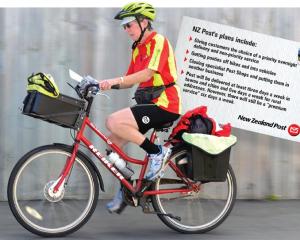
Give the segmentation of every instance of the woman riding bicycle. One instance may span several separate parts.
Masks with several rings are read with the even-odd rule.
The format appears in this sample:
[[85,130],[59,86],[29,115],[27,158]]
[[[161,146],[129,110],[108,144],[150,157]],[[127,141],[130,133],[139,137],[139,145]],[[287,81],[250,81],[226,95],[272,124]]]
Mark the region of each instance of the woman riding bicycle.
[[[155,11],[152,6],[146,3],[133,3],[126,5],[115,17],[121,20],[124,29],[134,42],[131,62],[126,75],[118,78],[104,80],[99,82],[90,76],[82,77],[70,70],[70,77],[75,80],[81,80],[74,89],[80,99],[61,94],[46,95],[37,88],[30,88],[24,101],[23,114],[75,130],[73,144],[55,143],[37,147],[24,154],[15,165],[10,175],[7,188],[7,194],[9,206],[17,221],[30,232],[45,237],[63,237],[78,230],[90,219],[98,203],[100,189],[104,192],[104,186],[101,174],[93,160],[79,148],[85,145],[87,151],[98,160],[100,164],[121,182],[122,188],[107,207],[110,212],[121,213],[125,206],[140,207],[145,214],[155,214],[168,227],[182,233],[204,233],[217,227],[228,217],[235,203],[237,188],[235,176],[229,162],[231,146],[227,143],[234,144],[235,137],[230,137],[219,143],[223,149],[212,147],[213,139],[222,139],[214,136],[194,134],[188,134],[195,129],[208,130],[211,126],[211,132],[216,133],[217,124],[205,115],[206,107],[188,111],[182,119],[190,122],[188,129],[184,129],[180,124],[172,130],[180,130],[184,137],[171,150],[167,147],[175,143],[171,135],[163,146],[153,144],[157,138],[156,130],[164,129],[180,116],[181,107],[180,103],[179,88],[175,84],[177,79],[175,61],[172,49],[167,39],[152,30],[151,22],[155,17]],[[90,119],[91,108],[99,89],[105,90],[130,87],[138,82],[139,86],[135,94],[137,105],[113,113],[107,120],[107,127],[111,133],[110,137],[100,131]],[[128,142],[136,143],[148,153],[142,161],[129,156],[121,149]],[[29,85],[36,84],[48,91],[48,85],[54,85],[48,75],[37,73],[28,78]],[[114,151],[108,154],[108,159],[94,146],[95,142],[90,140],[90,133],[94,134]],[[126,161],[139,166],[138,179],[130,179],[133,173],[126,165]],[[151,128],[154,128],[148,140],[143,134]],[[197,139],[200,145],[195,145]],[[145,175],[148,164],[149,170]]]
[[[134,2],[126,5],[116,14],[115,19],[121,20],[121,24],[124,30],[133,41],[131,62],[125,76],[100,81],[99,85],[101,90],[109,90],[112,86],[117,85],[121,89],[132,87],[133,85],[138,84],[138,91],[135,96],[138,104],[118,111],[112,114],[107,118],[106,125],[107,129],[111,132],[110,138],[118,147],[122,148],[126,143],[131,142],[136,144],[146,151],[150,160],[150,167],[145,178],[149,180],[154,180],[161,175],[161,170],[171,153],[171,149],[152,143],[144,135],[149,129],[159,127],[166,123],[173,122],[179,118],[181,111],[180,91],[179,86],[175,84],[177,79],[176,65],[173,50],[168,40],[164,37],[153,30],[152,26],[152,22],[155,18],[156,12],[152,5],[142,2]],[[116,195],[112,201],[107,204],[107,207],[110,212],[115,212],[120,209],[123,201],[121,189]]]

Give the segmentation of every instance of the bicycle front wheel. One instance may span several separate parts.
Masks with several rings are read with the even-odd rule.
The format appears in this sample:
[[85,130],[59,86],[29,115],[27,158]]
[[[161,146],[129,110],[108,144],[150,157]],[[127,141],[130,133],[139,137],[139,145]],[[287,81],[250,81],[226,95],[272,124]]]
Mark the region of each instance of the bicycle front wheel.
[[[159,214],[158,217],[169,227],[177,231],[184,233],[203,233],[212,230],[221,224],[227,217],[231,211],[235,202],[236,194],[236,181],[233,170],[230,165],[227,174],[226,182],[212,182],[204,183],[198,182],[199,191],[193,191],[186,193],[159,194],[152,197],[152,201],[155,211],[174,215],[172,216],[180,217],[181,220],[164,215]],[[153,186],[154,190],[172,189],[179,188],[187,188],[187,185],[177,177],[176,173],[169,167],[167,167],[163,178],[156,181]],[[183,159],[187,157],[187,150],[181,150],[171,155],[171,161]]]
[[28,230],[36,234],[47,237],[54,237],[63,236],[79,229],[91,216],[96,206],[99,193],[98,179],[94,171],[89,162],[85,158],[78,156],[76,158],[69,175],[59,190],[55,195],[51,189],[59,178],[68,158],[71,154],[71,150],[59,145],[49,145],[34,149],[22,157],[14,168],[11,174],[8,185],[8,197],[9,205],[14,215],[20,224]]

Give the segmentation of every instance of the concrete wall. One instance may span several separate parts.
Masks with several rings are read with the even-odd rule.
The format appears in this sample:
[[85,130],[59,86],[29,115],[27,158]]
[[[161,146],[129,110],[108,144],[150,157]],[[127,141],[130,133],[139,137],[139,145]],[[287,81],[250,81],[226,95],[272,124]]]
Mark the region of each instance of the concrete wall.
[[[126,71],[130,56],[130,49],[131,43],[117,22],[111,20],[118,9],[27,9],[23,9],[0,9],[0,124],[0,199],[5,201],[8,177],[14,165],[21,156],[34,147],[55,142],[72,143],[69,130],[24,116],[20,112],[23,99],[26,94],[26,79],[32,72],[43,71],[53,75],[61,91],[66,94],[75,96],[72,89],[65,82],[69,80],[67,70],[70,68],[82,74],[89,74],[99,79],[107,78],[121,75]],[[233,133],[238,137],[239,141],[232,151],[231,163],[236,173],[238,182],[238,198],[265,198],[272,195],[276,195],[283,198],[300,198],[300,178],[299,143],[292,142],[250,132],[234,129]],[[168,37],[175,49],[177,37],[182,16],[188,16],[284,38],[296,41],[300,41],[300,9],[188,9],[165,9],[158,9],[158,20],[154,25],[155,29]],[[92,119],[96,122],[99,129],[104,129],[105,115],[127,106],[133,103],[131,99],[134,89],[108,92],[110,100],[98,96],[92,112]],[[106,192],[100,196],[104,198],[111,196],[118,184],[106,170],[100,167],[106,187]],[[138,155],[142,156],[143,152],[132,145],[128,145],[127,150],[130,155]],[[104,147],[99,141],[99,149]],[[90,137],[97,142],[96,138]]]

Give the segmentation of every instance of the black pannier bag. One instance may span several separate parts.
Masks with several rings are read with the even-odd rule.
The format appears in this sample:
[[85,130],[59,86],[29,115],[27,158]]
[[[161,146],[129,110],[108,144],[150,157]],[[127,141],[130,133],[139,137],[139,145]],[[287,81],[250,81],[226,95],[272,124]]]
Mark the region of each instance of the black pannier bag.
[[[222,182],[226,181],[227,173],[229,166],[231,148],[236,142],[236,137],[231,135],[230,137],[219,137],[208,135],[206,135],[206,138],[212,138],[222,142],[223,138],[226,143],[224,144],[215,151],[212,151],[208,148],[205,149],[194,144],[187,138],[192,135],[197,136],[197,135],[193,134],[183,133],[183,139],[189,151],[184,159],[179,159],[176,163],[180,168],[187,176],[189,178],[196,181],[209,182]],[[201,135],[203,136],[205,134],[198,134],[199,137]]]
[[194,180],[200,181],[221,182],[226,181],[226,177],[229,165],[230,154],[231,148],[229,148],[223,152],[217,155],[213,155],[206,152],[201,149],[196,147],[192,147],[192,161],[188,162],[193,166],[190,166],[192,170],[191,173],[192,174],[191,178]]
[[85,105],[85,101],[61,94],[57,98],[53,98],[45,95],[37,91],[29,91],[23,102],[23,109],[22,113],[26,115],[46,121],[63,127],[70,128],[78,130],[81,126],[85,113],[84,109]]

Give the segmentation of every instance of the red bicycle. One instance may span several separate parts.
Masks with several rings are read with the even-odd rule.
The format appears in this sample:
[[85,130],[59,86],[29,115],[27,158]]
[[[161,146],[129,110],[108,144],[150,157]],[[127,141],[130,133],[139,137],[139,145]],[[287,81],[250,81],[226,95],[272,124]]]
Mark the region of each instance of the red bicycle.
[[[31,232],[44,237],[54,237],[63,236],[74,232],[84,225],[91,216],[95,209],[99,198],[99,188],[104,192],[104,184],[100,172],[92,160],[79,148],[84,145],[121,183],[125,202],[130,206],[136,207],[140,206],[145,214],[156,214],[168,227],[183,233],[202,233],[212,230],[223,222],[232,210],[236,196],[236,181],[234,173],[230,165],[224,182],[204,182],[191,180],[177,163],[185,162],[190,155],[190,148],[183,144],[173,147],[171,155],[164,169],[164,176],[152,182],[145,180],[144,176],[148,165],[148,159],[146,155],[143,161],[131,157],[126,154],[106,137],[89,119],[90,110],[94,99],[94,94],[84,94],[83,100],[76,100],[63,95],[68,101],[78,101],[82,109],[75,122],[69,125],[61,120],[67,116],[63,113],[46,115],[32,113],[31,115],[66,127],[75,128],[77,132],[72,146],[56,143],[36,148],[25,154],[16,164],[10,176],[8,186],[8,199],[9,205],[15,217],[20,224]],[[141,166],[138,179],[126,179],[118,169],[111,164],[101,152],[85,135],[88,128],[126,161]],[[159,129],[154,129],[151,135],[151,142],[155,141],[157,137],[157,131],[166,131],[172,124],[168,126],[163,126]],[[40,100],[45,97],[37,93],[31,93]],[[170,142],[166,142],[164,146],[170,146]],[[48,98],[52,101],[59,101],[52,98]],[[86,92],[91,93],[90,87]],[[60,120],[55,119],[58,115]]]

